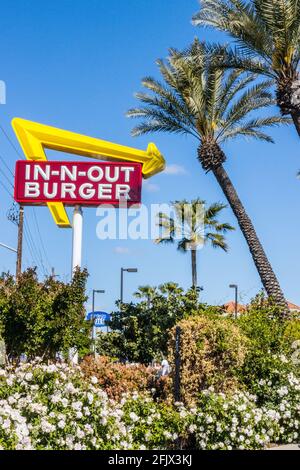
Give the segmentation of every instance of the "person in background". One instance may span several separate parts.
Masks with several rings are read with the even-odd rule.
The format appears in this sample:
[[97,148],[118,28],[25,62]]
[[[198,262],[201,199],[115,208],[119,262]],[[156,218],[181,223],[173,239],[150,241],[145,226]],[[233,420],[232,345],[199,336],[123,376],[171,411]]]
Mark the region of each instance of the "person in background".
[[161,376],[165,376],[169,375],[170,371],[170,366],[167,360],[167,359],[164,358],[161,363],[160,377]]

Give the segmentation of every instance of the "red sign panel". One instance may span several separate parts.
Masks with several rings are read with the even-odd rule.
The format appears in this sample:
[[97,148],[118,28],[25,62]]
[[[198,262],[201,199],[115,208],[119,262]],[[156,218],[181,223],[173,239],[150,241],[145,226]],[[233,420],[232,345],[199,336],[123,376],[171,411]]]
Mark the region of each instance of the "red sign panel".
[[15,200],[23,205],[43,205],[49,202],[61,202],[67,205],[94,205],[107,204],[118,205],[126,200],[128,205],[136,204],[141,202],[141,192],[142,180],[141,165],[137,163],[83,162],[32,161],[22,161],[16,162],[15,181]]

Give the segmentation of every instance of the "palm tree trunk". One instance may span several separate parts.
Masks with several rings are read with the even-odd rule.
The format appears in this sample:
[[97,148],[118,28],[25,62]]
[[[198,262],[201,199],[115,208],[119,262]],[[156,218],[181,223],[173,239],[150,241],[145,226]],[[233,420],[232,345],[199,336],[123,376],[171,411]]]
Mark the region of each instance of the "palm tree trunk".
[[300,77],[297,73],[294,78],[282,78],[278,81],[276,94],[277,100],[277,104],[283,116],[287,116],[290,115],[292,119],[299,136],[300,136]]
[[291,114],[294,124],[300,138],[300,111],[298,112],[295,111],[295,112]]
[[288,310],[287,304],[280,286],[257,235],[253,225],[243,206],[233,185],[226,171],[222,165],[213,167],[212,170],[226,197],[238,221],[238,223],[248,245],[263,285],[269,297],[271,298],[284,308],[283,314],[287,314]]
[[195,249],[191,249],[191,253],[192,271],[192,287],[195,288],[197,287],[197,272],[196,255],[196,251]]

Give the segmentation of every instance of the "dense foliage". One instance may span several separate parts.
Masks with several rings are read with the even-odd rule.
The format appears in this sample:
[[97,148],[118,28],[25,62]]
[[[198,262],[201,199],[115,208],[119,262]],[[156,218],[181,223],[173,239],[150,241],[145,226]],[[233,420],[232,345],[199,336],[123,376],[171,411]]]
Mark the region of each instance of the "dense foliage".
[[5,342],[7,359],[18,361],[21,355],[25,354],[29,359],[38,356],[45,358],[54,358],[58,352],[67,353],[69,348],[76,347],[82,355],[89,351],[90,333],[91,325],[85,321],[84,304],[86,300],[85,290],[87,271],[76,270],[71,283],[63,283],[51,277],[40,283],[35,269],[29,269],[22,273],[17,282],[11,274],[4,274],[0,280],[0,333]]
[[[296,358],[297,343],[300,339],[300,320],[291,316],[287,321],[281,321],[278,315],[279,308],[259,295],[251,304],[247,311],[238,321],[239,328],[248,337],[248,344],[245,359],[242,366],[239,371],[239,381],[252,393],[257,394],[259,402],[264,403],[269,400],[272,395],[272,390],[267,384],[272,382],[272,387],[281,383],[283,375],[285,378],[290,373],[297,372],[298,367],[297,362],[291,359]],[[266,390],[261,386],[261,382],[267,385]],[[286,356],[289,360],[281,360]]]
[[[198,292],[194,289],[190,289],[186,293],[176,284],[169,283],[161,286],[158,289],[154,288],[151,292],[145,294],[146,299],[135,304],[131,303],[120,306],[120,311],[113,314],[112,319],[109,325],[111,332],[105,335],[101,335],[98,341],[97,348],[99,354],[114,356],[122,360],[147,364],[156,359],[160,359],[167,354],[168,332],[175,324],[186,316],[192,313],[198,307]],[[143,297],[141,289],[138,294]]]
[[[199,392],[213,385],[215,390],[222,391],[234,390],[238,388],[238,370],[244,362],[247,346],[247,339],[236,325],[228,319],[207,314],[183,320],[176,325],[180,328],[180,356],[181,368],[180,372],[181,386],[181,397],[186,402],[196,402],[199,396]],[[175,369],[175,327],[172,331],[170,346],[170,360],[173,372]]]

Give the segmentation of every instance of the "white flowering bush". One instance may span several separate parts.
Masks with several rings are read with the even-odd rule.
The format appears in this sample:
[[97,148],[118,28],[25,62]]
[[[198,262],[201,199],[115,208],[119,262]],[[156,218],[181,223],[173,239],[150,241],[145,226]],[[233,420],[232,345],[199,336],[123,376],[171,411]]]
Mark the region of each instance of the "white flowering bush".
[[9,428],[10,440],[1,437],[0,445],[4,448],[29,449],[78,449],[127,448],[131,442],[130,433],[121,421],[121,414],[110,402],[106,394],[96,387],[96,380],[91,379],[90,383],[84,382],[78,369],[70,368],[65,364],[47,365],[35,363],[22,365],[15,369],[2,370],[0,380],[0,428],[2,433],[7,433],[8,421],[10,424]]
[[149,393],[140,393],[124,394],[118,401],[110,399],[99,386],[97,378],[93,376],[86,378],[78,367],[71,367],[66,364],[42,364],[39,360],[13,368],[0,369],[0,449],[54,449],[58,450],[131,449],[169,449],[188,448],[229,450],[234,449],[260,449],[277,442],[299,442],[300,406],[300,381],[297,374],[290,372],[284,375],[281,381],[259,379],[257,387],[260,396],[266,392],[266,401],[262,404],[258,396],[244,391],[236,391],[229,394],[218,393],[211,389],[201,392],[197,405],[191,408],[177,402],[174,406],[161,402],[157,403]]
[[52,449],[71,450],[100,449],[117,449],[172,448],[179,434],[183,436],[185,424],[181,422],[178,412],[172,408],[161,404],[156,404],[149,395],[126,395],[118,402],[110,399],[98,386],[96,377],[91,377],[88,382],[79,369],[63,364],[44,365],[36,361],[30,364],[23,364],[14,369],[0,370],[0,445],[2,449]]
[[287,357],[282,355],[274,357],[274,365],[272,373],[268,379],[260,379],[257,383],[257,393],[260,398],[260,403],[263,399],[264,407],[276,409],[280,417],[279,421],[280,427],[280,440],[286,443],[299,442],[300,438],[300,377],[298,364],[292,371],[292,367],[283,367],[291,361]]
[[199,408],[192,410],[193,417],[189,426],[189,431],[195,434],[197,448],[210,450],[255,449],[265,448],[270,442],[274,442],[278,440],[280,431],[279,421],[280,417],[278,413],[264,408],[259,408],[256,404],[256,397],[244,392],[237,392],[228,397],[222,393],[215,393],[212,389],[201,393]]
[[186,410],[183,404],[180,404],[178,408],[171,407],[161,403],[155,403],[151,396],[139,396],[136,392],[129,400],[123,399],[123,403],[124,421],[130,428],[133,440],[133,442],[139,443],[139,447],[145,449],[175,449],[184,445],[188,438],[188,429],[190,411]]
[[252,394],[244,390],[235,392],[230,394],[216,393],[211,389],[200,394],[197,410],[193,410],[194,419],[188,430],[195,432],[196,446],[201,449],[256,449],[263,448],[272,443],[296,443],[300,441],[300,383],[299,368],[295,367],[289,358],[282,355],[270,355],[269,361],[273,360],[272,366],[269,366],[269,377],[257,380],[255,387],[256,394]]

